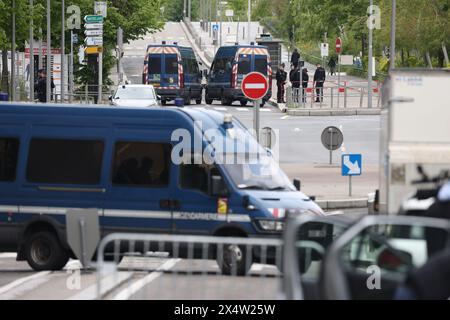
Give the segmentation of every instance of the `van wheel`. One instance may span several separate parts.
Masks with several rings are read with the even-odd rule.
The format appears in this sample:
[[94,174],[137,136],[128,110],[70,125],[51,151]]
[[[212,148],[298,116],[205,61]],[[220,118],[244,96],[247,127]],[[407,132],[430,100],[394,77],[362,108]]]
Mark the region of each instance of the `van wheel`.
[[164,107],[165,106],[167,105],[167,101],[166,100],[162,100],[161,103]]
[[42,232],[38,232],[31,235],[27,240],[25,246],[25,253],[28,264],[36,271],[49,270],[60,270],[65,266],[69,259],[69,254],[61,246],[59,241],[55,235],[47,231]]
[[265,105],[266,101],[264,100],[263,99],[261,105],[260,103],[260,108],[263,108]]
[[221,270],[224,275],[230,275],[245,276],[249,271],[251,267],[253,259],[251,259],[249,264],[247,264],[247,254],[245,246],[233,245],[223,245],[223,251],[221,255],[217,252],[216,260]]
[[245,100],[241,100],[243,101],[240,101],[241,106],[244,107],[247,105],[247,101]]
[[223,106],[231,106],[233,102],[233,101],[228,99],[222,98],[221,103]]
[[196,104],[199,105],[202,103],[202,99],[200,98],[198,99],[196,99]]

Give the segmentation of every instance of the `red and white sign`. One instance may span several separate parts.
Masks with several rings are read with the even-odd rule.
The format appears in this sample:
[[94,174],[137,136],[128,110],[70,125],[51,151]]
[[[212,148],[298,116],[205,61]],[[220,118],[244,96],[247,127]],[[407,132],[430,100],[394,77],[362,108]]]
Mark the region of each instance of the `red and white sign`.
[[336,52],[337,54],[341,54],[342,50],[342,42],[341,38],[337,38],[336,41],[336,45],[335,43],[336,48]]
[[248,74],[247,74],[243,80],[241,85],[243,94],[250,100],[259,100],[263,98],[267,94],[269,87],[267,79],[264,75],[258,72],[253,72]]

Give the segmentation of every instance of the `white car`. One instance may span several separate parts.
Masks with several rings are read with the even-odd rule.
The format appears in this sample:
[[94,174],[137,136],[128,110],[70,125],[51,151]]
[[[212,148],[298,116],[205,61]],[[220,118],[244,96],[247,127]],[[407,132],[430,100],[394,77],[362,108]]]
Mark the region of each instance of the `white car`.
[[126,84],[119,86],[113,96],[110,97],[110,103],[115,106],[126,107],[155,107],[160,106],[159,98],[158,97],[153,86],[151,85],[134,85]]

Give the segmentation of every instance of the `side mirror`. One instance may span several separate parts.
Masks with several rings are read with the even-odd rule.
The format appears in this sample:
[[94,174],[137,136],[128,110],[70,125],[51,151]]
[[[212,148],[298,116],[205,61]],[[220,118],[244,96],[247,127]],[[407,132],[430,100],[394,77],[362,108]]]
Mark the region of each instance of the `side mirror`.
[[163,98],[159,95],[156,96],[158,101],[161,101],[162,99]]
[[112,101],[113,100],[113,96],[111,94],[109,97],[109,101]]
[[295,187],[298,191],[301,191],[301,181],[299,179],[295,179],[294,178],[293,183]]
[[213,175],[211,176],[210,185],[210,195],[214,197],[223,197],[228,195],[228,191],[225,183],[221,175]]

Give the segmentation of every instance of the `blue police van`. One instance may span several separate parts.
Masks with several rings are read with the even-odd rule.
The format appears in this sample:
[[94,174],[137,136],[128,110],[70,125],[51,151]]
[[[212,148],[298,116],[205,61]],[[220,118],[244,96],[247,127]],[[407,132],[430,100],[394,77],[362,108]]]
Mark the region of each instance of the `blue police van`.
[[[238,158],[243,150],[263,150],[242,124],[231,116],[212,111],[170,107],[146,109],[99,106],[0,104],[0,252],[18,252],[17,260],[26,260],[34,270],[57,270],[62,268],[73,254],[68,244],[65,225],[67,211],[72,208],[97,208],[102,237],[114,232],[120,232],[251,237],[281,237],[287,210],[323,216],[323,212],[312,200],[296,189],[266,150],[257,155],[252,151],[247,154],[256,161],[229,164],[215,160],[214,151],[219,150],[216,137],[213,142],[207,132],[222,136],[224,143],[234,142],[237,146],[234,153]],[[201,147],[199,153],[206,150],[213,161],[196,160],[196,148],[190,141],[186,146],[186,134]],[[245,259],[236,261],[239,274],[247,273]],[[230,273],[231,269],[223,264],[223,273]],[[252,258],[257,261],[257,254],[252,252]]]
[[180,46],[177,44],[170,45],[163,41],[161,45],[148,45],[144,62],[143,79],[143,84],[149,84],[153,85],[157,93],[161,98],[161,102],[164,106],[168,101],[183,97],[185,105],[189,105],[193,99],[197,104],[201,104],[203,90],[202,83],[203,75],[199,68],[199,64],[192,48]]
[[205,95],[206,103],[211,104],[216,100],[221,101],[222,105],[229,105],[238,100],[243,107],[248,103],[248,99],[243,94],[241,88],[242,81],[247,74],[251,72],[258,72],[266,76],[269,84],[269,91],[263,99],[261,107],[271,98],[272,92],[272,70],[270,54],[267,47],[263,46],[252,45],[242,45],[226,46],[220,47],[216,54],[208,76]]

